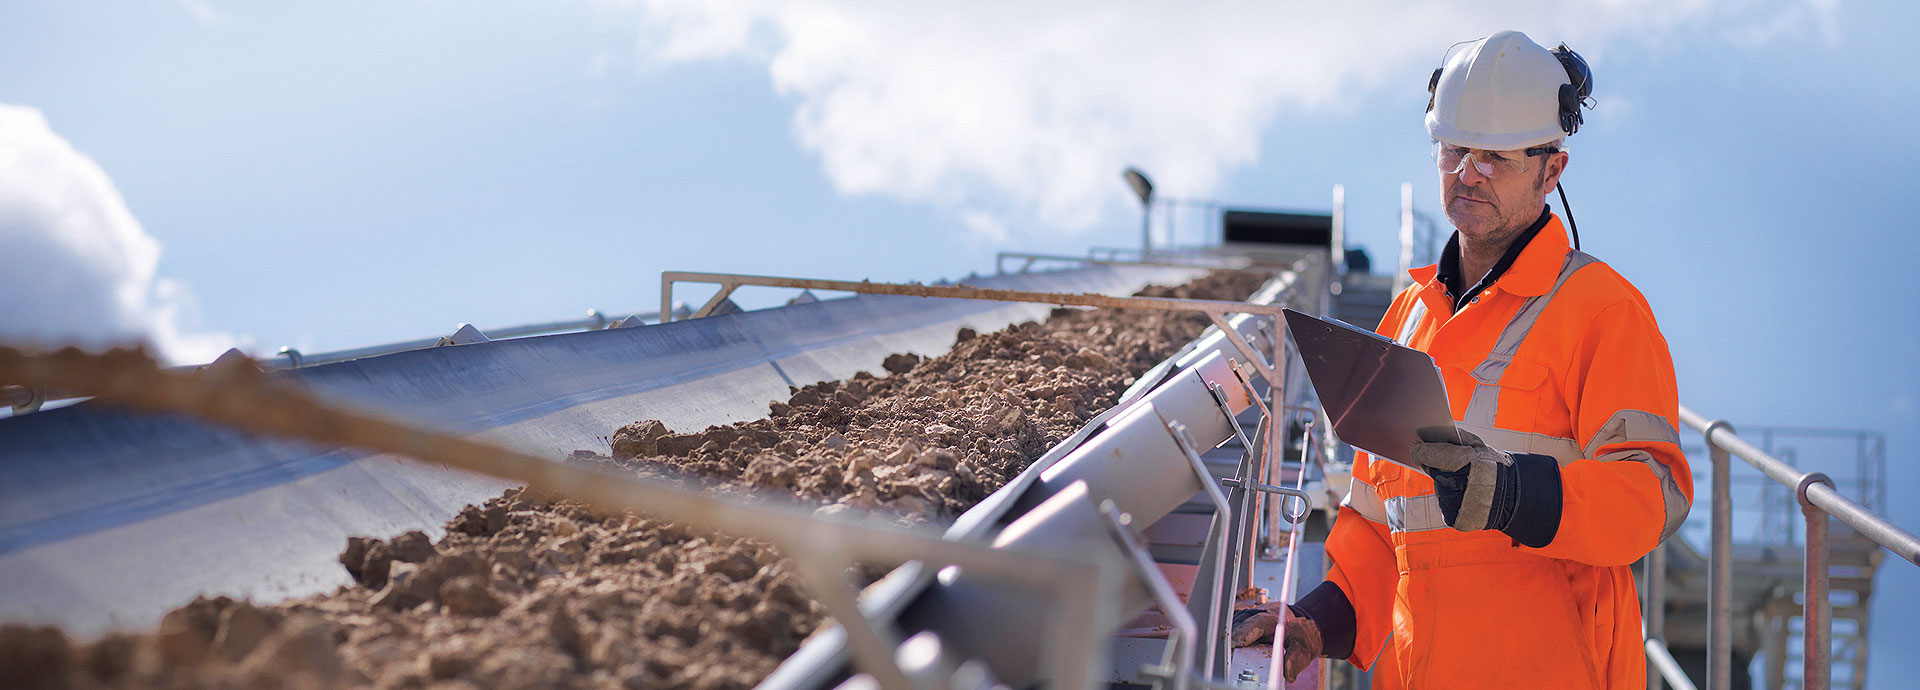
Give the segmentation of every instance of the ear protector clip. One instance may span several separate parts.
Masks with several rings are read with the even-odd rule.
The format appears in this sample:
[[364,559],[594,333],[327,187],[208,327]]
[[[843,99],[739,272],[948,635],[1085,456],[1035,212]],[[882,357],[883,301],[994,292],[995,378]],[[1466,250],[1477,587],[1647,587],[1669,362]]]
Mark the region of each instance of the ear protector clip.
[[1575,133],[1583,123],[1583,117],[1580,112],[1581,106],[1592,107],[1592,74],[1587,62],[1563,42],[1552,51],[1567,73],[1570,83],[1561,86],[1558,93],[1560,125],[1562,130],[1570,135]]

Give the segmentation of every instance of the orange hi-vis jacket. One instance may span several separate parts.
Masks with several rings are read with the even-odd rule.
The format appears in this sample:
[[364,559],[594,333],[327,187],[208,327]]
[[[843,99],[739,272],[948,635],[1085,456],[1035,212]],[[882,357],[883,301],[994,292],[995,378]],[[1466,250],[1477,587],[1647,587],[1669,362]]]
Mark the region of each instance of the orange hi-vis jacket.
[[1558,461],[1562,488],[1559,529],[1542,549],[1522,545],[1500,530],[1461,532],[1446,525],[1431,479],[1417,472],[1358,453],[1351,486],[1325,547],[1333,565],[1327,579],[1345,594],[1354,613],[1351,663],[1373,670],[1375,688],[1640,688],[1646,681],[1640,610],[1630,566],[1678,529],[1690,509],[1693,482],[1678,442],[1676,381],[1668,347],[1642,294],[1609,266],[1570,248],[1558,217],[1550,217],[1503,275],[1455,312],[1433,265],[1412,271],[1415,283],[1396,297],[1378,332],[1431,355],[1442,372],[1455,420],[1496,449],[1550,456]]

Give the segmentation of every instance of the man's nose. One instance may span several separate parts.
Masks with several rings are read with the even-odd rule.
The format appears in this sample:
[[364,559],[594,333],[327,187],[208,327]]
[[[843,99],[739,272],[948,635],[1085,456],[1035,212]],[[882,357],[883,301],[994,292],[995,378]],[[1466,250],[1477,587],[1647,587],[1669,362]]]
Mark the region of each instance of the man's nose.
[[1480,173],[1473,161],[1468,161],[1462,168],[1458,174],[1460,181],[1469,186],[1479,186],[1486,183],[1491,179],[1487,176]]

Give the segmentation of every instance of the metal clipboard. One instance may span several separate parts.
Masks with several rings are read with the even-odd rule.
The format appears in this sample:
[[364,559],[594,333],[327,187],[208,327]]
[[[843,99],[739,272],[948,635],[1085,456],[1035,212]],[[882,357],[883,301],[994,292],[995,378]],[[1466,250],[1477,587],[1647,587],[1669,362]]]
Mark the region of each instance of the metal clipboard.
[[1425,474],[1425,470],[1407,460],[1410,447],[1421,439],[1420,428],[1442,428],[1449,437],[1458,438],[1444,383],[1437,366],[1426,353],[1399,345],[1388,338],[1341,321],[1317,317],[1291,309],[1285,309],[1287,324],[1316,392],[1339,439],[1378,457]]

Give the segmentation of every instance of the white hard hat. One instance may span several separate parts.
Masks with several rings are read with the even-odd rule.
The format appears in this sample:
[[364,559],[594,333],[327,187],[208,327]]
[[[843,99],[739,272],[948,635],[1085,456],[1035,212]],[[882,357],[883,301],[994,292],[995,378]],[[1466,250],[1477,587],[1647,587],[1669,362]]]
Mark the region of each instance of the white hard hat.
[[1562,86],[1570,84],[1569,69],[1555,53],[1544,48],[1519,31],[1501,31],[1454,52],[1430,84],[1433,96],[1424,123],[1433,140],[1456,146],[1487,150],[1516,150],[1556,142],[1578,127],[1578,97],[1571,104],[1574,126],[1566,125],[1562,114],[1567,105]]

